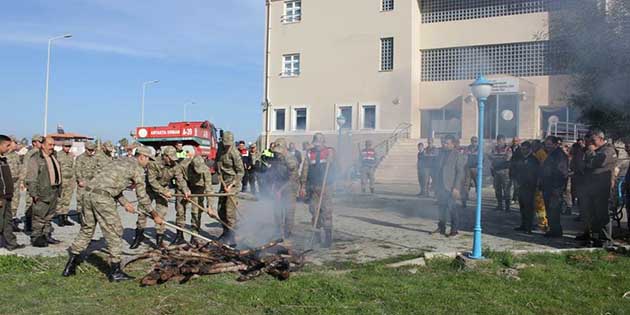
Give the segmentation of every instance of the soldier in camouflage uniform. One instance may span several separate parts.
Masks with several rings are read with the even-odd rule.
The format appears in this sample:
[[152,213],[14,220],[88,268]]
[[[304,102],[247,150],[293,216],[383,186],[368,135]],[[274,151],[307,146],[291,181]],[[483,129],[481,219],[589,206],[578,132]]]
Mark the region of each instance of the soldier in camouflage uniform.
[[[156,201],[156,210],[160,217],[165,218],[168,210],[168,201],[172,196],[169,185],[174,179],[177,189],[184,192],[186,199],[191,194],[184,177],[184,168],[177,163],[176,149],[170,145],[162,148],[161,160],[152,161],[147,165],[146,180],[147,191],[151,201]],[[136,233],[133,244],[129,247],[132,249],[138,248],[144,239],[144,231],[147,222],[145,214],[139,213],[136,225]],[[165,226],[156,226],[156,246],[160,248],[164,247],[164,238]]]
[[[300,181],[301,185],[300,192],[300,196],[305,196],[307,187],[310,193],[309,204],[309,210],[313,216],[312,220],[312,224],[316,224],[316,228],[324,228],[324,241],[322,246],[327,248],[332,245],[333,237],[332,232],[333,220],[332,195],[334,172],[333,167],[335,154],[334,149],[326,146],[324,136],[320,133],[316,133],[313,137],[313,147],[306,152],[306,156],[301,175]],[[319,210],[319,215],[317,218],[317,208],[321,200],[321,207]],[[327,178],[326,171],[327,166],[329,168]],[[317,239],[321,239],[320,235],[316,234]],[[324,186],[324,180],[326,176],[325,189]]]
[[102,158],[104,158],[107,160],[112,160],[114,159],[113,154],[115,149],[113,144],[111,141],[107,141],[101,145],[101,151],[100,151]]
[[97,147],[95,143],[89,142],[85,144],[86,151],[75,159],[75,177],[77,184],[77,199],[79,212],[82,216],[83,210],[83,198],[84,188],[87,183],[94,178],[94,176],[108,163],[102,154],[97,155],[96,150]]
[[35,154],[38,153],[43,143],[44,139],[41,135],[35,134],[32,138],[31,142],[33,147],[27,152],[23,158],[22,170],[19,175],[20,185],[25,188],[20,190],[26,190],[25,199],[25,213],[24,232],[29,234],[32,230],[32,199],[29,195],[28,188],[25,182],[26,173],[29,159]]
[[[185,178],[188,186],[192,194],[206,194],[215,192],[212,185],[212,175],[202,156],[197,155],[191,159],[186,159],[179,163],[185,170]],[[185,227],[186,215],[186,207],[190,202],[182,197],[180,202],[176,203],[176,225],[180,227]],[[201,230],[201,209],[193,205],[191,207],[191,222],[193,230],[199,233]],[[212,197],[191,197],[199,205],[204,206],[204,201],[207,200],[207,208],[210,215],[216,215],[213,204],[217,201]],[[181,244],[185,243],[183,232],[178,231],[176,239],[170,244]],[[196,244],[199,242],[192,236],[191,243]],[[180,189],[177,193],[183,193]]]
[[66,277],[74,275],[79,262],[81,253],[87,249],[93,237],[98,223],[107,243],[107,251],[110,256],[110,270],[107,276],[110,282],[134,279],[122,271],[120,266],[122,251],[122,242],[123,228],[120,216],[117,210],[117,202],[124,206],[127,212],[134,213],[134,206],[124,197],[123,192],[130,187],[134,187],[139,204],[150,212],[157,225],[163,225],[162,217],[151,207],[151,202],[146,192],[144,168],[153,157],[150,151],[145,146],[137,149],[137,160],[127,159],[113,162],[107,165],[84,187],[83,202],[85,206],[85,214],[79,234],[69,248],[69,258],[62,275]]
[[74,175],[74,156],[70,151],[73,142],[68,140],[63,142],[63,150],[57,153],[57,159],[60,163],[62,175],[62,192],[57,204],[56,212],[58,217],[59,226],[73,226],[74,224],[68,220],[68,214],[72,196],[76,186],[76,181]]
[[11,216],[12,219],[11,224],[14,232],[20,232],[21,230],[18,226],[21,221],[17,217],[17,212],[19,204],[19,199],[20,191],[22,191],[21,187],[20,178],[20,174],[22,171],[22,163],[20,157],[17,152],[17,144],[16,140],[14,136],[10,136],[11,142],[12,140],[10,151],[6,154],[7,162],[9,166],[13,179],[13,201],[10,206]]
[[510,175],[509,177],[510,162],[512,155],[512,150],[505,142],[505,136],[499,134],[496,138],[496,145],[492,150],[490,158],[491,166],[491,173],[494,179],[493,183],[495,191],[495,196],[497,200],[497,211],[509,211],[511,200],[510,194],[511,192]]
[[290,237],[293,229],[295,218],[296,199],[298,190],[299,170],[298,171],[299,164],[295,156],[288,152],[285,138],[280,138],[275,141],[275,145],[273,149],[274,157],[271,161],[271,165],[268,171],[270,181],[276,202],[274,216],[275,221],[278,231],[277,233],[279,237],[286,238]]
[[[227,131],[223,133],[222,142],[223,145],[217,156],[217,167],[221,182],[221,193],[241,192],[241,184],[245,171],[241,156],[234,146],[234,137],[231,132]],[[223,232],[219,240],[228,244],[235,245],[235,236],[233,230],[236,224],[237,218],[237,208],[238,204],[235,196],[228,196],[226,197],[219,197],[218,206],[219,217],[226,225],[223,226]]]

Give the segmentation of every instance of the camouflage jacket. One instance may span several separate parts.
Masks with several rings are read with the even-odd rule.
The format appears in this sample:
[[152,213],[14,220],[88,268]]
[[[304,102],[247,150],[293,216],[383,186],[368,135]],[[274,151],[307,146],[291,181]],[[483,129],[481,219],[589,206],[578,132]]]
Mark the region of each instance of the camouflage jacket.
[[274,158],[271,163],[270,171],[271,177],[277,177],[271,179],[275,184],[279,184],[283,186],[274,187],[277,189],[283,189],[284,184],[288,184],[288,188],[297,189],[300,180],[299,169],[299,164],[295,156],[296,155],[291,154],[286,151],[283,152],[275,151]]
[[14,150],[6,155],[8,165],[9,165],[13,179],[14,183],[17,183],[23,170],[19,155]]
[[150,162],[147,167],[146,177],[146,181],[148,189],[151,192],[163,195],[169,193],[169,185],[173,179],[175,179],[175,183],[178,190],[185,193],[190,192],[185,179],[185,171],[183,166],[176,163],[172,165],[166,165],[163,160],[159,159],[158,160]]
[[60,165],[62,174],[63,182],[65,184],[71,184],[74,178],[74,157],[72,153],[66,153],[63,151],[59,151],[61,152],[57,152],[57,159]]
[[[179,164],[186,169],[185,178],[188,184],[188,187],[191,188],[203,189],[205,193],[213,193],[214,191],[212,180],[212,175],[209,168],[206,164],[203,157],[199,156],[196,156],[191,159],[186,159]],[[214,198],[208,198],[209,205],[214,203]]]
[[[47,163],[42,152],[40,150],[39,152],[30,156],[26,163],[27,167],[27,171],[25,181],[30,196],[41,200],[45,202],[50,202],[59,196],[61,189],[54,190],[57,187],[53,187],[49,173]],[[50,156],[56,159],[54,154]]]
[[130,202],[123,196],[123,191],[130,187],[135,188],[138,202],[147,209],[152,209],[151,202],[147,193],[145,182],[145,174],[144,170],[137,161],[128,159],[115,161],[104,166],[102,170],[98,172],[94,178],[87,183],[87,187],[94,189],[99,189],[107,192],[123,205]]
[[242,183],[241,182],[245,172],[244,167],[240,153],[233,147],[235,146],[231,146],[226,150],[225,148],[218,153],[217,162],[217,168],[220,175],[226,186],[227,185],[234,184],[234,191],[240,191]]
[[107,161],[105,157],[100,155],[97,153],[91,156],[83,152],[76,160],[74,164],[75,172],[75,177],[78,182],[87,182],[94,178],[97,173],[106,165],[112,161]]

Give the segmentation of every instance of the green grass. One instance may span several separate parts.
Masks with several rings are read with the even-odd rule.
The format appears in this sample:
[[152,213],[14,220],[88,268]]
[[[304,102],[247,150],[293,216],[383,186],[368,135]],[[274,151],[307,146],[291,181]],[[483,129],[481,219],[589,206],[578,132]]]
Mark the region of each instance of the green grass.
[[[76,277],[64,278],[60,276],[65,258],[22,258],[7,256],[0,257],[0,314],[262,314],[555,314],[630,314],[630,299],[622,299],[623,294],[630,290],[630,257],[610,255],[604,252],[556,255],[546,254],[519,256],[496,252],[485,252],[493,261],[475,271],[463,270],[447,259],[429,261],[427,267],[391,269],[385,267],[385,261],[361,265],[349,263],[323,267],[311,267],[283,282],[266,277],[243,283],[236,282],[234,274],[201,277],[184,284],[170,283],[155,287],[140,287],[137,282],[111,284],[97,267],[88,263],[82,264],[80,273]],[[525,264],[529,266],[519,272],[519,281],[499,275],[499,270]],[[134,275],[141,276],[148,266],[136,265],[127,269]]]

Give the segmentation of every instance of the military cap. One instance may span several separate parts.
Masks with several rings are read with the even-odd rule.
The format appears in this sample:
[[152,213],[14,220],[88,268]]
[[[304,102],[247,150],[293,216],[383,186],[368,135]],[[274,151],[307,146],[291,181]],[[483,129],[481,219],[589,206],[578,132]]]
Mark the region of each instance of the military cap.
[[208,167],[205,162],[203,158],[199,158],[195,157],[196,158],[193,158],[191,162],[192,162],[194,170],[198,173],[202,173],[204,171],[204,167],[206,170]]
[[287,140],[283,138],[279,138],[274,142],[275,144],[275,145],[272,149],[273,152],[283,153],[284,152],[287,150],[286,145],[287,145],[286,141]]
[[64,148],[66,146],[70,146],[70,148],[73,144],[73,141],[69,140],[65,140],[63,143]]
[[44,137],[38,134],[36,134],[32,136],[32,142],[38,142],[43,143],[44,141]]
[[152,152],[149,148],[144,146],[141,146],[136,148],[136,155],[144,155],[148,157],[150,158],[148,159],[154,160],[154,156]]
[[11,141],[17,143],[17,139],[16,139],[15,135],[10,135],[7,137],[9,137]]
[[96,150],[97,147],[95,143],[91,142],[87,142],[85,145],[85,149],[88,150]]
[[163,147],[161,152],[162,156],[164,156],[168,157],[173,160],[177,160],[177,153],[176,149],[172,146],[166,146],[164,147]]
[[222,143],[225,145],[232,145],[234,141],[234,137],[232,132],[228,131],[225,131],[222,138]]

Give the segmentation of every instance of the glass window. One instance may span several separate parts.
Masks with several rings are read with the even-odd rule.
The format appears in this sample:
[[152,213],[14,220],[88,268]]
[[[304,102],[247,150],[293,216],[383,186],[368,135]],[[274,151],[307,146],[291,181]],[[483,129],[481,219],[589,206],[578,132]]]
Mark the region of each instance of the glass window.
[[300,54],[286,54],[288,55],[283,55],[283,73],[282,71],[283,76],[298,76],[300,73]]
[[[491,17],[533,13],[549,11],[558,7],[560,1],[556,0],[423,0],[421,3],[421,9],[422,23],[431,23],[471,19],[486,18]],[[565,0],[561,2],[572,2]]]
[[306,130],[307,120],[307,109],[305,108],[299,108],[294,110],[295,114],[295,130]]
[[362,128],[365,129],[375,129],[376,127],[376,106],[372,105],[366,105],[364,106],[363,107],[363,124]]
[[275,130],[285,130],[285,121],[286,113],[285,109],[276,109],[275,112]]
[[394,0],[382,0],[382,11],[390,11],[394,10]]
[[301,1],[291,0],[289,1],[285,1],[285,13],[282,19],[283,24],[284,23],[290,23],[297,22],[301,21]]
[[393,70],[394,66],[394,40],[391,36],[390,38],[382,38],[381,41],[381,71],[389,71]]
[[350,106],[339,107],[339,113],[345,118],[345,122],[343,126],[342,125],[342,129],[352,129],[352,107]]

